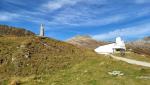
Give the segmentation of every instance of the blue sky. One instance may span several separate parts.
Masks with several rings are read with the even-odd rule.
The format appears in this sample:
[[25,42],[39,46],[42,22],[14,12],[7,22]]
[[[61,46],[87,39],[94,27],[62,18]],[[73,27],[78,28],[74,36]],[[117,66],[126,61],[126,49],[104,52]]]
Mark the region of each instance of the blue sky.
[[126,41],[131,40],[142,38],[142,37],[150,35],[150,0],[0,0],[0,24],[4,24],[19,27],[25,28],[34,32],[37,34],[39,33],[39,27],[41,23],[45,24],[46,34],[46,36],[55,38],[61,40],[65,40],[72,37],[76,35],[88,35],[92,36],[92,38],[99,40],[112,40],[116,37],[119,36],[123,37]]

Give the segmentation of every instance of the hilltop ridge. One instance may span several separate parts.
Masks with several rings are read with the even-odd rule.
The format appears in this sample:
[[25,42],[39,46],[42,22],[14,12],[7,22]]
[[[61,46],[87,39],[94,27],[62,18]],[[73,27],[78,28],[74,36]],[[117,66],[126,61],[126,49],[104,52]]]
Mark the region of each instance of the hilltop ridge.
[[34,33],[30,31],[23,28],[19,28],[6,25],[0,25],[0,35],[3,36],[31,36],[36,35]]

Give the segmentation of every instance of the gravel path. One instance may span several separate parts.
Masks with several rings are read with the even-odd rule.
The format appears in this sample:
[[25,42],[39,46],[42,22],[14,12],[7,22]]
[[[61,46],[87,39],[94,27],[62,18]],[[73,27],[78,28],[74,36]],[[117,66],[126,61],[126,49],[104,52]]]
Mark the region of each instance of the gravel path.
[[119,60],[124,61],[130,64],[140,65],[141,66],[150,67],[150,63],[142,61],[139,61],[131,59],[120,57],[112,55],[109,55],[113,58]]

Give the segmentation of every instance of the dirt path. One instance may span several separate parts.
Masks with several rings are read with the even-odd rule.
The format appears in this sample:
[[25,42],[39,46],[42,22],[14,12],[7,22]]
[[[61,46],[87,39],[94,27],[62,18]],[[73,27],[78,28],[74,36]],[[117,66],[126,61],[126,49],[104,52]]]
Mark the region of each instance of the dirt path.
[[124,61],[128,63],[142,66],[149,67],[150,67],[150,63],[142,61],[139,61],[131,59],[120,57],[112,55],[109,55],[113,58],[119,60]]

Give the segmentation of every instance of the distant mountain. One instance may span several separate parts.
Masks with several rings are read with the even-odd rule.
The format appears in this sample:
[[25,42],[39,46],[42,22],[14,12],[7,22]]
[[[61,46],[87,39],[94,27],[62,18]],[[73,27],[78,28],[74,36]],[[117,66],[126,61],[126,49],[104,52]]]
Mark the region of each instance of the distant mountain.
[[146,37],[143,39],[146,41],[150,41],[150,36]]
[[93,39],[89,36],[85,35],[79,35],[77,36],[76,36],[72,38],[67,40],[67,42],[77,46],[83,47],[91,49],[94,49],[98,47],[99,46],[103,45],[108,44],[107,42],[99,41],[97,41]]
[[[76,36],[68,40],[67,41],[67,42],[77,46],[91,49],[94,49],[99,46],[109,44],[109,42],[99,41],[97,41],[93,39],[89,36]],[[132,51],[139,54],[143,54],[150,55],[150,37],[146,37],[140,40],[135,41],[128,43],[126,43],[127,50],[130,49],[132,49]]]
[[140,40],[134,41],[127,44],[127,46],[130,50],[131,48],[133,52],[134,51],[136,53],[141,54],[145,54],[150,55],[150,37],[146,37]]
[[6,25],[0,25],[0,35],[2,36],[6,35],[4,36],[8,35],[6,36],[30,36],[35,35],[33,32],[26,30],[22,28],[18,28]]

